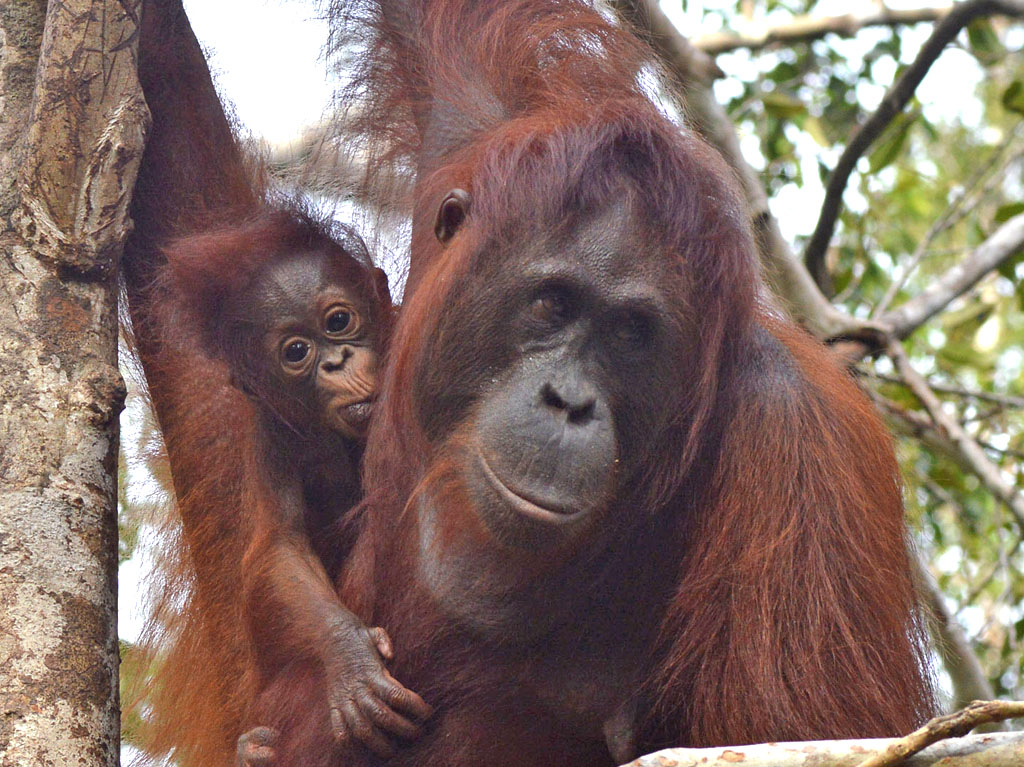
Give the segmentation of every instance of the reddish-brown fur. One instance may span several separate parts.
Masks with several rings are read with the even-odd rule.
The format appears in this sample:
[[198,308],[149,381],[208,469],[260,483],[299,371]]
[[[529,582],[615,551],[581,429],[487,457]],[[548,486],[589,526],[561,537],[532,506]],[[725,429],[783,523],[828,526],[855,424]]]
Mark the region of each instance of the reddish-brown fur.
[[[232,346],[221,311],[225,299],[260,278],[260,270],[296,253],[313,253],[346,273],[346,287],[372,310],[363,320],[385,336],[392,309],[355,234],[330,228],[272,198],[257,167],[238,144],[213,87],[207,66],[178,0],[147,0],[141,29],[139,75],[154,119],[131,209],[136,228],[125,252],[125,281],[137,353],[164,438],[176,496],[177,517],[168,520],[154,577],[152,616],[143,645],[155,655],[156,673],[135,705],[147,723],[140,734],[146,754],[157,759],[169,754],[180,765],[233,765],[236,739],[249,722],[258,694],[287,663],[306,664],[324,686],[319,662],[329,619],[341,608],[330,579],[344,546],[335,535],[330,550],[315,553],[309,536],[322,531],[359,498],[358,445],[322,433],[316,446],[304,445],[312,434],[294,433],[287,454],[272,440],[263,398],[244,394],[223,348]],[[308,466],[288,463],[319,456],[332,473],[321,497],[298,499],[285,514],[280,477],[304,476]],[[269,701],[271,711],[289,701]]]
[[[446,767],[613,764],[609,743],[620,756],[661,746],[895,734],[917,725],[933,709],[910,576],[898,476],[889,439],[863,396],[820,346],[762,304],[753,243],[728,171],[701,141],[680,131],[653,107],[632,77],[644,64],[644,50],[586,6],[571,0],[427,0],[389,4],[374,22],[382,38],[369,47],[367,127],[387,159],[417,167],[411,276],[368,449],[366,499],[347,519],[355,541],[339,579],[340,597],[367,622],[387,628],[396,643],[395,674],[438,708],[426,737],[396,754],[388,764]],[[473,413],[488,394],[470,385],[517,364],[517,350],[486,323],[515,281],[492,253],[541,251],[559,260],[544,238],[560,232],[572,243],[589,215],[619,206],[625,209],[636,262],[662,276],[663,324],[673,366],[656,388],[660,397],[615,412],[621,459],[630,472],[596,526],[552,549],[524,549],[494,541],[473,500],[458,458],[477,424]],[[174,700],[193,757],[202,764],[223,764],[256,687],[233,672],[248,661],[236,600],[242,539],[227,517],[208,517],[195,530],[206,556],[196,559],[196,577],[220,588],[195,590],[193,615],[171,657],[171,691],[192,675],[212,694]],[[336,752],[332,744],[322,679],[309,666],[301,663],[273,680],[249,722],[280,728],[279,765],[375,764],[363,751]],[[226,464],[245,446],[227,429],[219,442],[197,433],[169,447],[176,476],[208,499],[236,505],[249,479],[210,471],[211,457]],[[442,246],[431,232],[440,199],[456,185],[472,193],[472,210],[464,229]],[[182,419],[217,412],[227,386],[214,398],[181,402]],[[188,178],[153,184],[190,199]],[[251,422],[240,407],[228,405],[239,431]],[[426,548],[421,539],[428,522],[435,526]],[[168,356],[167,383],[178,366]],[[437,517],[423,517],[425,498]],[[638,371],[621,368],[626,384]]]
[[[610,764],[607,723],[622,728],[629,753],[665,746],[894,735],[917,726],[934,708],[910,572],[898,474],[889,437],[864,396],[824,349],[762,302],[753,241],[729,173],[705,145],[660,114],[635,82],[647,54],[583,3],[566,0],[385,0],[368,8],[377,37],[369,46],[367,127],[384,160],[412,162],[417,171],[410,282],[392,346],[379,417],[371,431],[364,485],[368,496],[352,518],[361,531],[340,582],[341,595],[367,621],[385,626],[396,642],[396,673],[438,708],[431,733],[388,763],[404,765]],[[607,527],[589,532],[556,555],[507,548],[492,540],[461,477],[457,456],[475,429],[473,410],[487,393],[462,390],[475,365],[497,379],[516,354],[500,336],[476,337],[488,326],[474,295],[481,272],[502,281],[493,253],[527,250],[553,231],[577,231],[585,215],[624,200],[637,238],[636,263],[679,276],[665,282],[666,325],[679,335],[674,386],[644,411],[618,414],[636,480],[619,489]],[[283,728],[280,764],[363,764],[362,755],[334,756],[323,737],[315,679],[282,679],[279,694],[296,702]],[[448,244],[436,242],[431,229],[442,196],[455,186],[472,192],[469,224]],[[490,594],[507,594],[528,638],[533,625],[546,627],[540,636],[519,641],[514,620],[497,638],[464,622],[479,601],[504,621],[504,603]],[[454,574],[456,594],[447,594],[430,567]],[[339,24],[360,16],[338,0]],[[425,497],[437,517],[423,517]],[[470,589],[460,586],[468,561]]]

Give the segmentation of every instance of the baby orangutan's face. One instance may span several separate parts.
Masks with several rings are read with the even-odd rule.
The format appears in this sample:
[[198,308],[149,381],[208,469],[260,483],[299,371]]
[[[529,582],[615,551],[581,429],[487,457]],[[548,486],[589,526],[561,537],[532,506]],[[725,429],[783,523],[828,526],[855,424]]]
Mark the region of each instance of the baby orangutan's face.
[[296,410],[296,405],[302,402],[314,421],[354,440],[364,436],[376,385],[378,331],[374,326],[370,302],[361,295],[359,290],[370,283],[358,282],[359,274],[325,253],[313,252],[297,255],[269,266],[249,291],[252,320],[265,330],[263,344],[271,377],[281,391],[270,393],[275,401],[266,403],[283,416]]

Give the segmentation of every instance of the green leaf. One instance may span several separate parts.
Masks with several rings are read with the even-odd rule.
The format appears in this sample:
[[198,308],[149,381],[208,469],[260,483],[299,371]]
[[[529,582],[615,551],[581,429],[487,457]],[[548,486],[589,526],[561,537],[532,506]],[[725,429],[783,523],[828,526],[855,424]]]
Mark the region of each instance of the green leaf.
[[987,238],[987,232],[982,227],[979,221],[975,218],[968,223],[966,230],[968,245],[972,248],[977,246]]
[[767,158],[772,161],[791,156],[794,150],[794,146],[781,129],[773,131],[768,137],[765,143],[764,150]]
[[919,124],[923,127],[927,136],[930,141],[940,141],[940,133],[934,124],[929,120],[922,116],[919,120]]
[[968,41],[973,54],[984,64],[991,64],[1001,59],[1006,53],[990,20],[986,18],[980,18],[970,23],[967,28]]
[[994,308],[991,304],[980,301],[974,301],[961,308],[943,313],[939,318],[943,329],[948,331],[956,329],[972,334],[991,314]]
[[997,209],[994,216],[994,221],[999,224],[1004,223],[1010,219],[1024,212],[1024,201],[1007,204],[1002,206]]
[[909,134],[909,130],[914,121],[913,116],[900,116],[884,134],[869,157],[870,172],[875,173],[892,163],[899,156]]
[[777,91],[769,91],[762,94],[762,101],[767,113],[779,119],[791,119],[806,112],[806,107],[802,101],[791,95]]
[[[1024,261],[1024,250],[1019,253],[1010,257],[1002,262],[997,269],[1000,275],[1013,282],[1016,282],[1016,269],[1017,265]],[[1021,282],[1017,289],[1018,294],[1024,297],[1024,281]]]
[[1001,103],[1007,110],[1021,114],[1024,114],[1024,81],[1020,80],[1016,80],[1010,84],[1001,96]]
[[826,148],[830,147],[831,143],[828,139],[821,121],[815,117],[811,116],[804,120],[803,128],[819,146]]

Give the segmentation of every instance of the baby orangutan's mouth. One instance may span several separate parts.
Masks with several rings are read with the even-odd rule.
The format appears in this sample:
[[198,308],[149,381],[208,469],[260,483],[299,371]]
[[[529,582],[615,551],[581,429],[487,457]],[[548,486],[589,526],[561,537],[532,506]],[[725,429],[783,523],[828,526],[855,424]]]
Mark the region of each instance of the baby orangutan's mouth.
[[339,430],[350,436],[360,437],[365,435],[373,404],[372,400],[366,400],[345,405],[339,405],[334,408],[335,416]]

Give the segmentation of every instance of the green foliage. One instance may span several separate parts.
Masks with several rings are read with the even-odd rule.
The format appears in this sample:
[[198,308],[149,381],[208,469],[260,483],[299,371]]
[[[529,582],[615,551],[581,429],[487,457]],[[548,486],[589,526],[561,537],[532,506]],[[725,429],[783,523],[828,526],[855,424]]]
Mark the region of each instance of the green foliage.
[[901,156],[911,129],[917,116],[913,113],[904,113],[895,118],[878,141],[869,156],[869,173],[876,173],[894,162]]
[[120,668],[120,696],[122,708],[121,729],[121,735],[122,743],[130,745],[136,744],[142,723],[138,708],[129,705],[133,696],[141,689],[140,683],[141,679],[140,675],[145,673],[146,669],[141,657],[141,652],[132,643],[119,640]]
[[[890,309],[922,293],[1009,219],[1024,212],[1024,25],[985,18],[975,21],[944,54],[907,109],[874,142],[851,179],[828,261],[838,306],[856,317],[871,317],[884,299]],[[747,156],[761,171],[770,196],[823,184],[850,137],[916,55],[931,25],[910,29],[863,29],[852,41],[831,36],[787,47],[718,57],[730,81],[727,107],[742,135],[757,137],[759,156]],[[922,547],[998,694],[1024,698],[1024,553],[1020,541],[1024,531],[949,445],[915,432],[904,423],[899,448],[911,521],[917,526]],[[998,400],[1000,395],[1024,398],[1024,252],[917,331],[905,343],[914,366],[936,387],[947,408],[1019,489],[1024,487],[1024,410],[1015,399]],[[780,25],[796,14],[827,15],[835,6],[818,14],[816,3],[752,1],[725,4],[717,10],[726,28]],[[892,377],[893,367],[885,357],[862,365],[867,385],[896,407],[928,424],[928,414],[909,388],[876,376]],[[812,218],[797,226],[805,235],[814,227]],[[816,210],[822,198],[811,195],[807,207]],[[867,2],[848,9],[855,13],[871,9]]]
[[1003,107],[1009,111],[1015,112],[1019,114],[1024,114],[1024,81],[1020,80],[1016,80],[1007,87],[1002,96],[1001,101]]

